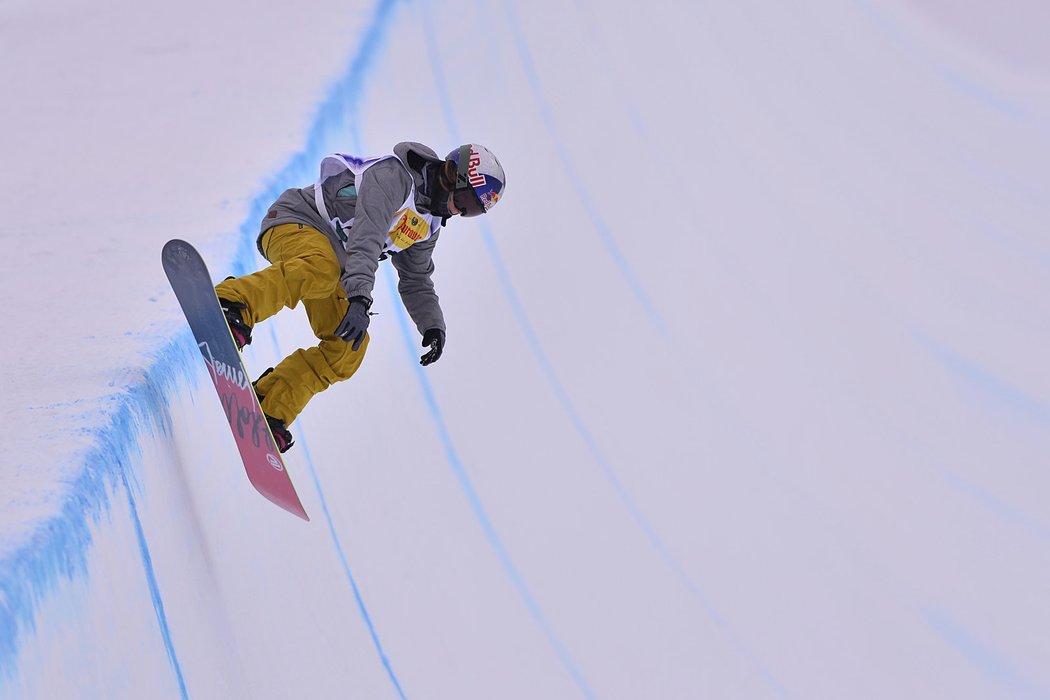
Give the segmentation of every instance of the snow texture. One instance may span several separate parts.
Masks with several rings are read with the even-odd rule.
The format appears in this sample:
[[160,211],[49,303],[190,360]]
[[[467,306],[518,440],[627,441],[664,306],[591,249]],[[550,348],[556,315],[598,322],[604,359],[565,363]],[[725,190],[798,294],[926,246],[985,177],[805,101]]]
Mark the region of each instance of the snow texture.
[[[4,99],[0,104],[2,274],[4,439],[0,443],[0,698],[1050,698],[1050,191],[1050,53],[1043,34],[1050,12],[1036,1],[976,8],[935,0],[692,3],[403,1],[289,3],[12,0],[0,6]],[[253,242],[265,207],[285,188],[312,182],[320,157],[333,150],[378,156],[400,140],[422,140],[443,153],[468,140],[490,146],[509,173],[507,194],[488,217],[450,222],[436,253],[436,282],[450,330],[442,361],[421,369],[419,336],[401,308],[389,264],[378,274],[369,354],[359,375],[316,398],[296,424],[288,465],[312,522],[300,522],[253,493],[159,260],[164,241],[184,237],[201,249],[216,279],[261,267]],[[255,375],[312,339],[301,308],[260,325],[244,359]]]

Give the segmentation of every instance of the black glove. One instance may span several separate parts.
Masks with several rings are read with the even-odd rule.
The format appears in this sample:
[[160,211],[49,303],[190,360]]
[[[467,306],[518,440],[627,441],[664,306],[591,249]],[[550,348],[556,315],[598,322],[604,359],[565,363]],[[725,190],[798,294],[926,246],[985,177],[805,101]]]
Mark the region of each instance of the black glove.
[[426,366],[431,364],[439,359],[442,353],[446,336],[444,331],[440,329],[434,328],[426,331],[421,342],[423,347],[429,347],[430,351],[421,357],[420,364]]
[[349,308],[336,330],[335,335],[348,343],[353,342],[352,350],[357,351],[362,342],[370,321],[370,316],[368,311],[370,304],[366,297],[355,296],[349,300]]

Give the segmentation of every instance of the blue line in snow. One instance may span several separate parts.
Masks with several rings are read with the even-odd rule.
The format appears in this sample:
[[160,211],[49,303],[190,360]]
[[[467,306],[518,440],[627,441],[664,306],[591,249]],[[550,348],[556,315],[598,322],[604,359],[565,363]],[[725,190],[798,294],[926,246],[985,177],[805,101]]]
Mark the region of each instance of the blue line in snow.
[[[22,546],[0,562],[0,684],[15,677],[21,638],[26,634],[36,632],[36,608],[64,582],[87,576],[88,553],[92,545],[91,527],[110,512],[112,495],[127,482],[128,476],[124,470],[138,453],[139,438],[144,433],[167,433],[170,427],[169,410],[166,397],[177,384],[196,381],[197,352],[187,328],[153,353],[151,365],[124,387],[113,382],[114,393],[99,400],[101,411],[108,411],[111,416],[107,425],[93,430],[94,444],[82,458],[79,472],[71,481],[58,514],[46,520],[41,520]],[[167,635],[163,618],[158,615],[169,656],[174,659],[174,650]],[[173,663],[181,684],[181,670]],[[159,596],[157,588],[150,591]],[[158,596],[154,602],[162,604]]]
[[[549,387],[603,475],[655,551],[700,604],[708,616],[737,648],[760,672],[768,684],[784,697],[790,697],[790,693],[743,642],[716,609],[670,551],[635,502],[602,452],[558,377],[528,317],[500,253],[491,226],[483,217],[479,222],[486,248],[506,298]],[[434,80],[452,142],[459,143],[461,139],[438,52],[431,35],[427,33],[428,53],[433,70]],[[425,24],[432,24],[426,1],[422,3]]]
[[[238,274],[244,274],[252,270],[256,260],[255,242],[258,231],[257,221],[261,221],[269,206],[283,190],[315,179],[318,162],[326,153],[337,150],[335,140],[344,137],[349,128],[352,137],[357,133],[354,115],[364,90],[365,82],[375,56],[381,53],[397,6],[402,0],[379,0],[370,22],[346,73],[333,87],[328,97],[318,106],[316,118],[310,128],[303,149],[293,157],[253,201],[248,217],[241,227],[241,244],[234,266]],[[380,660],[398,696],[404,700],[405,693],[381,642],[373,620],[352,570],[330,513],[321,483],[301,427],[299,442],[319,498],[330,535],[358,608]],[[271,324],[271,333],[275,347],[280,352],[275,330]]]
[[855,0],[855,4],[888,36],[903,48],[905,52],[921,63],[925,64],[939,78],[962,94],[966,95],[1005,115],[1017,120],[1024,120],[1027,115],[1021,106],[999,95],[936,57],[933,52],[916,42],[895,24],[891,20],[884,12],[869,0]]
[[771,672],[743,642],[667,547],[631,496],[597,444],[553,368],[515,290],[497,247],[496,240],[487,221],[481,220],[481,226],[484,240],[506,297],[515,317],[548,384],[603,475],[653,548],[700,604],[709,617],[746,658],[751,661],[771,687],[784,697],[790,697],[790,693]]
[[970,480],[961,474],[942,468],[941,475],[948,485],[995,515],[1024,529],[1031,535],[1041,540],[1046,544],[1050,544],[1050,527],[1034,518],[1013,505],[1002,499],[984,487]]
[[[563,666],[586,697],[594,697],[564,646],[554,633],[514,565],[508,553],[491,524],[477,494],[465,472],[451,441],[435,399],[427,379],[416,361],[411,333],[408,328],[404,310],[399,301],[392,275],[388,270],[387,278],[394,298],[394,306],[400,309],[398,317],[412,361],[415,365],[425,399],[434,419],[435,425],[445,445],[448,459],[490,543],[530,612],[554,649]],[[354,130],[351,141],[359,151],[361,146],[360,133]],[[424,12],[428,10],[425,1],[422,5]]]
[[531,615],[542,631],[567,672],[583,695],[588,698],[595,697],[569,653],[552,628],[514,563],[507,549],[495,529],[473,484],[468,475],[453,443],[432,388],[423,368],[419,364],[412,330],[409,326],[406,312],[400,302],[393,273],[386,267],[387,286],[393,308],[398,308],[397,317],[409,360],[414,366],[419,385],[433,422],[445,449],[446,458],[456,477],[489,543]]
[[969,360],[921,331],[913,329],[912,334],[916,341],[933,356],[964,386],[973,391],[973,399],[988,412],[999,407],[1008,408],[1013,414],[1025,416],[1036,421],[1045,422],[1050,421],[1050,406],[1040,399],[1011,384],[987,369]]
[[134,495],[132,486],[127,477],[127,472],[122,469],[121,476],[127,497],[131,516],[152,602],[160,629],[162,638],[167,655],[178,682],[181,699],[188,700],[188,694],[184,678],[171,635],[163,600],[154,570],[150,551],[138,512],[137,504]]
[[[167,430],[170,422],[166,397],[180,384],[196,382],[199,355],[187,329],[153,352],[153,361],[142,371],[144,376],[116,389],[113,394],[100,400],[100,411],[111,411],[110,423],[95,431],[95,444],[83,457],[81,470],[72,480],[59,512],[52,518],[41,522],[20,547],[0,561],[0,684],[17,676],[17,661],[21,637],[36,630],[36,609],[62,582],[87,575],[87,553],[93,543],[89,527],[110,510],[112,493],[126,478],[120,465],[130,463],[143,430]],[[330,139],[346,130],[346,123],[360,97],[366,74],[385,39],[393,12],[401,0],[380,0],[351,64],[341,80],[334,85],[327,100],[321,104],[303,150],[294,156],[252,202],[248,216],[240,228],[241,245],[230,265],[235,274],[243,274],[254,266],[254,242],[258,224],[270,203],[284,188],[314,179],[317,161]],[[169,657],[174,657],[174,648],[168,648]]]
[[[387,676],[394,685],[394,689],[401,700],[405,700],[405,696],[391,660],[387,657],[368,608],[364,603],[364,599],[348,560],[332,518],[320,479],[314,466],[314,459],[310,453],[310,448],[306,435],[300,423],[298,444],[310,470],[310,476],[317,491],[317,496],[321,503],[321,510],[324,514],[324,522],[328,524],[328,528],[346,580],[350,581],[350,587],[354,594],[354,599],[357,603],[357,609],[367,629]],[[273,341],[276,345],[276,334]]]
[[593,201],[586,186],[569,154],[569,150],[560,135],[555,118],[544,95],[538,73],[535,68],[527,41],[522,31],[514,0],[505,0],[504,3],[508,17],[508,23],[525,75],[534,95],[534,99],[543,121],[555,146],[564,171],[572,186],[581,205],[587,214],[603,245],[641,306],[658,332],[666,339],[670,338],[670,329],[649,297],[618,245],[609,227]]
[[920,610],[923,619],[941,638],[966,658],[968,662],[1008,694],[1000,697],[1043,699],[1050,697],[1050,688],[1042,688],[1021,673],[1006,659],[941,610],[927,607]]

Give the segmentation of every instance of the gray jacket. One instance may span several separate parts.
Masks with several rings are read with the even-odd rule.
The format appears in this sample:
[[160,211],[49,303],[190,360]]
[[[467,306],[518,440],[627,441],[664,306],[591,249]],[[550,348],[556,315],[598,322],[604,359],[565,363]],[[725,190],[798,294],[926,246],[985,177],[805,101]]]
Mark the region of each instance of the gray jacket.
[[[424,166],[431,162],[443,162],[433,150],[419,143],[401,142],[392,150],[397,159],[382,160],[368,168],[358,184],[352,171],[344,171],[325,180],[321,185],[325,206],[332,217],[345,221],[353,220],[353,226],[338,234],[315,206],[314,185],[286,190],[271,206],[261,224],[259,239],[271,227],[287,223],[304,224],[325,234],[331,243],[342,268],[341,284],[349,297],[360,296],[371,300],[378,264],[384,256],[382,251],[392,221],[414,185],[416,207],[423,211],[430,212],[430,200],[426,193]],[[389,256],[399,276],[398,289],[405,307],[421,334],[430,329],[446,330],[443,316],[432,280],[434,268],[432,256],[440,231],[436,227],[430,238]]]

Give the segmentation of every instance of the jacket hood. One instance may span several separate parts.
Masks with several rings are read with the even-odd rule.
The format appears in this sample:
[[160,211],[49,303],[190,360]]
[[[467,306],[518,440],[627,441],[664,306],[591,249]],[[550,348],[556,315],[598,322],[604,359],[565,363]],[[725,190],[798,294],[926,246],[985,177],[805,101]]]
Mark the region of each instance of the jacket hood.
[[438,156],[434,150],[424,144],[406,141],[397,144],[393,149],[393,153],[406,167],[413,178],[416,192],[416,205],[425,211],[432,212],[430,195],[432,190],[432,183],[428,182],[427,165],[444,163],[444,159]]

